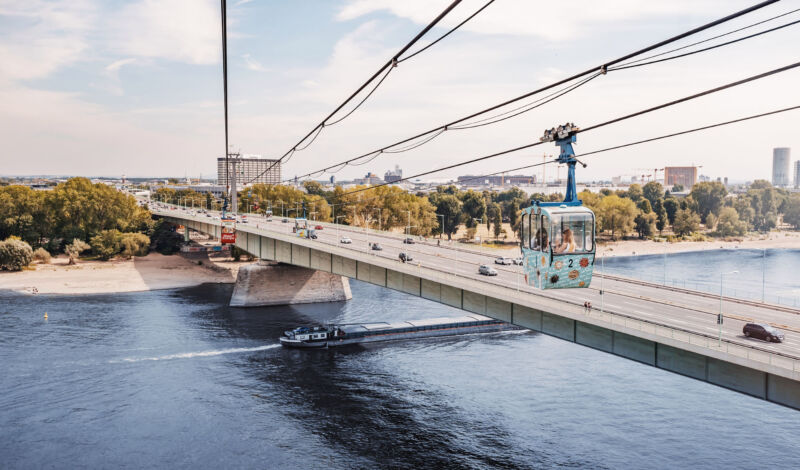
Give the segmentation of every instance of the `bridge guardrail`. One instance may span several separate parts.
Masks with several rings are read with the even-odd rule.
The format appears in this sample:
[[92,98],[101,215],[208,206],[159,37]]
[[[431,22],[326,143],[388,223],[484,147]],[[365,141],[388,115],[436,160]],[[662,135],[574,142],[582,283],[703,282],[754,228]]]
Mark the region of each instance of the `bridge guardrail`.
[[[628,314],[607,309],[601,311],[594,308],[586,309],[578,302],[551,297],[540,292],[532,292],[527,289],[518,290],[488,279],[480,280],[444,270],[435,266],[407,265],[387,256],[377,256],[373,253],[366,253],[359,249],[339,245],[322,241],[313,241],[295,238],[279,230],[270,230],[271,226],[257,226],[253,224],[240,229],[258,235],[263,231],[265,236],[287,236],[289,242],[313,248],[323,244],[332,248],[331,253],[345,250],[366,262],[382,261],[378,265],[391,269],[422,277],[422,269],[430,272],[425,278],[429,280],[451,286],[456,279],[462,284],[471,284],[483,289],[480,293],[502,299],[507,297],[513,302],[525,305],[525,301],[530,299],[513,299],[521,294],[532,295],[541,300],[561,305],[552,305],[553,310],[564,312],[563,305],[567,303],[571,308],[568,317],[574,319],[584,317],[610,325],[612,330],[622,327],[629,330],[635,330],[658,337],[666,338],[731,356],[758,362],[785,371],[782,375],[800,381],[800,357],[724,338],[720,341],[715,336],[647,319],[640,319]],[[160,215],[171,217],[177,216],[202,223],[217,222],[196,216],[166,212]],[[485,292],[488,285],[490,292]]]

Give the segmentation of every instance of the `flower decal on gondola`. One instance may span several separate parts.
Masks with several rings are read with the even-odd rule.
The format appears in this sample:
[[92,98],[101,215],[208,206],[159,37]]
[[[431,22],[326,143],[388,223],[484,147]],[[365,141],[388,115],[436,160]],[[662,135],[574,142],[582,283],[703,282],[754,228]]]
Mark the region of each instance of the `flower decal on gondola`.
[[561,261],[556,261],[554,264],[554,268],[557,270],[561,270],[563,266],[563,262]]
[[577,270],[571,270],[568,275],[569,279],[573,280],[578,278],[579,276],[579,271]]
[[585,282],[584,281],[580,281],[578,285],[579,287],[583,287],[585,286]]
[[551,283],[555,284],[556,283],[558,282],[559,278],[559,276],[557,275],[553,275],[550,279]]
[[541,259],[541,265],[542,265],[546,264],[546,260],[545,256],[542,256]]
[[589,263],[589,262],[588,258],[584,258],[586,257],[582,258],[581,259],[579,263],[582,268],[584,268],[588,267]]

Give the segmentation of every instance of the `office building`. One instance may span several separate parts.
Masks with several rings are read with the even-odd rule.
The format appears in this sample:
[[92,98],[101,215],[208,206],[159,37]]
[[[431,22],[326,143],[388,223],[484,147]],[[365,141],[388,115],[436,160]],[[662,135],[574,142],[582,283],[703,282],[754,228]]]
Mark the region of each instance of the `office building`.
[[794,169],[794,187],[796,188],[800,188],[800,160],[796,161],[795,160]]
[[772,184],[777,187],[787,187],[790,183],[790,175],[789,171],[790,167],[790,148],[773,148]]
[[693,166],[689,166],[685,167],[664,167],[664,179],[665,185],[668,189],[677,184],[683,186],[686,190],[690,190],[697,181],[697,167]]
[[533,185],[537,183],[536,175],[526,176],[528,175],[506,175],[476,176],[466,175],[457,177],[457,183],[466,186],[504,186],[508,185],[512,186],[529,185]]
[[243,188],[247,184],[279,184],[281,181],[281,163],[277,160],[260,158],[260,156],[243,156],[241,157],[228,159],[229,164],[227,173],[225,166],[226,158],[218,158],[217,181],[218,185],[228,186],[228,175],[232,179],[234,174],[236,174],[236,184],[239,189]]
[[400,165],[395,165],[395,169],[386,171],[384,178],[385,183],[393,183],[397,182],[402,179],[402,171],[399,166]]
[[364,178],[358,178],[354,179],[354,184],[359,185],[376,185],[384,183],[382,179],[372,172],[368,172]]

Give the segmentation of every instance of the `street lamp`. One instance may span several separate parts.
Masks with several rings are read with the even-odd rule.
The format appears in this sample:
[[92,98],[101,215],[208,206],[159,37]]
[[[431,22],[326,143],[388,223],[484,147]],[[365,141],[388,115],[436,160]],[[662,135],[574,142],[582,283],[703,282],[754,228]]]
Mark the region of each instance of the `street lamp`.
[[738,269],[730,272],[720,274],[720,294],[719,313],[717,318],[717,322],[719,326],[718,343],[718,347],[721,347],[721,335],[723,320],[722,304],[723,302],[723,276],[733,274],[737,274],[739,273]]
[[334,218],[334,223],[336,226],[337,234],[336,236],[338,240],[339,238],[339,228],[338,219],[342,218],[346,218],[346,216],[338,216]]

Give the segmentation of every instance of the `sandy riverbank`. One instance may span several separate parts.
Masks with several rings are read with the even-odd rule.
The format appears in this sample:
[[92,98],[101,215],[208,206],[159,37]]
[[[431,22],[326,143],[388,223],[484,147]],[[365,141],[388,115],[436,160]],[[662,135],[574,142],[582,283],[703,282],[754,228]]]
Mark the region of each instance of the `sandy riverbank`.
[[230,283],[235,281],[239,266],[246,263],[238,263],[225,259],[201,259],[202,265],[197,265],[197,259],[188,259],[180,255],[166,256],[156,253],[152,253],[144,257],[137,257],[130,260],[115,260],[106,262],[94,261],[82,261],[73,266],[68,266],[66,257],[54,258],[51,264],[36,264],[32,269],[19,272],[0,272],[0,290],[11,290],[28,293],[36,291],[41,294],[88,294],[142,291],[185,287],[206,283]]

